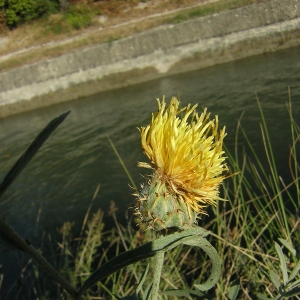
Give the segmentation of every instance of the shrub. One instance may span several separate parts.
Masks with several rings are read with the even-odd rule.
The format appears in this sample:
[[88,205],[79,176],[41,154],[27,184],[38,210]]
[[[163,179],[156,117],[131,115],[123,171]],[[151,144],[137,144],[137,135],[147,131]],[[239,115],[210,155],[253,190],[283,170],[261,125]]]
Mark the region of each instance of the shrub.
[[46,14],[52,13],[58,10],[58,3],[53,0],[0,0],[0,8],[3,11],[6,25],[10,28],[13,28],[20,24],[30,20],[38,18]]
[[92,19],[92,13],[88,6],[84,5],[73,5],[75,6],[70,6],[65,14],[65,19],[68,25],[74,29],[78,30],[82,28],[88,27],[91,23]]

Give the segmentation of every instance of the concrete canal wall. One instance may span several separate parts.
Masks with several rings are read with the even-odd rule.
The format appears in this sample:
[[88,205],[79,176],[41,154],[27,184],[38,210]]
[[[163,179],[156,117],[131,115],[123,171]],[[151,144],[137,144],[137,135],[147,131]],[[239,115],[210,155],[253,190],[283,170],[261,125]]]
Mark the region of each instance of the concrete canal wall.
[[143,82],[164,76],[206,67],[246,57],[300,45],[300,0],[272,0],[191,20],[178,24],[161,26],[151,30],[122,39],[76,51],[54,58],[0,73],[0,117],[85,96],[106,90]]

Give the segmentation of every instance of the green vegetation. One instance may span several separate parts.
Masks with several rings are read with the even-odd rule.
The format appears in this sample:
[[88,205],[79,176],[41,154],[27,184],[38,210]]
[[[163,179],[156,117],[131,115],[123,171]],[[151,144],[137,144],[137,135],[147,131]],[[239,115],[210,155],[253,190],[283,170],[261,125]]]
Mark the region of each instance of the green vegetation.
[[190,19],[203,16],[210,15],[226,10],[230,9],[234,9],[240,7],[252,4],[257,3],[265,2],[267,0],[228,0],[226,1],[221,1],[213,3],[208,3],[197,8],[179,14],[171,18],[166,22],[169,23],[176,24]]
[[57,1],[53,0],[0,0],[0,14],[2,14],[4,18],[4,22],[8,28],[14,28],[19,25],[30,20],[37,19],[43,16],[51,14],[57,12],[59,8]]
[[73,30],[79,30],[87,27],[92,25],[92,18],[94,17],[95,13],[90,6],[82,4],[78,4],[70,6],[66,10],[52,18],[48,18],[48,19],[41,22],[46,24],[46,29],[43,34],[47,35],[52,33],[56,34],[60,34],[72,31]]
[[[59,34],[67,32],[73,29],[78,30],[90,26],[92,22],[93,17],[101,13],[101,5],[94,4],[99,1],[89,0],[75,0],[71,1],[61,0],[0,0],[0,27],[1,31],[5,27],[9,29],[14,29],[22,24],[27,23],[33,20],[42,20],[42,24],[47,25],[47,27],[52,24],[52,28],[49,29],[54,33]],[[116,8],[120,6],[122,10],[123,1],[117,1],[110,1],[111,3],[102,5],[105,7],[107,6],[114,10],[118,11]],[[59,15],[54,18],[55,22],[54,23],[52,18],[48,19],[50,15]],[[127,2],[132,5],[134,3],[139,1],[132,0]]]
[[[298,162],[300,134],[300,127],[293,119],[291,101],[287,105],[290,118],[291,139],[289,165],[291,180],[280,177],[277,170],[274,151],[260,104],[258,103],[262,118],[261,125],[262,138],[266,159],[258,155],[240,122],[236,134],[236,147],[234,153],[227,153],[230,172],[223,186],[223,192],[226,202],[219,201],[212,217],[199,220],[199,225],[212,232],[207,239],[217,250],[221,260],[221,275],[216,286],[206,293],[194,288],[194,283],[205,281],[210,274],[210,260],[204,252],[195,247],[180,245],[165,253],[160,288],[159,299],[194,299],[198,297],[202,299],[285,299],[299,299],[300,291],[300,263],[299,259],[300,239],[300,221],[297,213],[300,206],[300,167]],[[98,211],[90,217],[92,202],[84,220],[79,236],[74,238],[72,231],[73,224],[67,223],[60,229],[61,239],[53,251],[55,265],[59,272],[75,287],[79,287],[95,269],[119,254],[156,239],[155,235],[151,230],[144,231],[143,224],[137,229],[132,224],[141,220],[132,218],[126,225],[119,224],[115,213],[116,209],[115,204],[111,203],[110,214],[116,226],[106,231],[103,222],[103,212]],[[155,271],[153,259],[145,259],[128,266],[100,281],[87,290],[82,299],[110,299],[132,295],[137,290],[146,300]],[[30,259],[27,265],[23,268],[19,292],[27,299],[34,297],[40,299],[71,299],[60,286],[52,282]],[[250,160],[246,153],[240,153],[238,146],[241,138],[248,145]],[[95,193],[99,192],[99,186]]]
[[76,30],[87,27],[92,24],[91,23],[92,16],[92,11],[86,6],[73,6],[66,12],[65,17],[66,23]]
[[[0,0],[0,16],[1,14],[0,22],[4,23],[9,28],[14,28],[26,22],[44,17],[56,13],[61,12],[63,17],[58,24],[54,24],[52,31],[59,34],[70,29],[67,25],[74,29],[78,30],[91,25],[92,17],[100,13],[101,12],[94,8],[93,1],[88,1],[80,0],[74,1],[70,4],[66,4],[65,1],[49,0]],[[216,13],[228,9],[232,9],[250,4],[262,2],[267,0],[230,0],[213,3],[209,3],[195,9],[177,15],[168,20],[169,23],[178,23],[193,18]],[[112,1],[119,5],[118,1]],[[143,3],[147,1],[139,1]]]
[[[57,34],[73,30],[73,29],[78,30],[90,26],[92,22],[92,17],[99,12],[97,9],[93,11],[93,7],[82,1],[77,1],[76,4],[60,7],[57,1],[51,0],[7,0],[0,2],[0,12],[3,16],[4,22],[7,27],[11,29],[16,27],[19,25],[32,20],[40,19],[42,24],[46,24],[47,30]],[[60,11],[59,17],[49,19],[48,17],[53,14],[56,14]]]

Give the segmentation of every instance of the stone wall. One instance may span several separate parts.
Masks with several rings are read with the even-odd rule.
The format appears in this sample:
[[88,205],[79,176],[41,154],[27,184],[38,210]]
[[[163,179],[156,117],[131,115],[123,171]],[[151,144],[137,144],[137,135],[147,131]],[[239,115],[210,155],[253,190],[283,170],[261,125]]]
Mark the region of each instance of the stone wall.
[[300,0],[271,0],[269,1],[187,21],[176,25],[166,25],[119,40],[79,50],[54,58],[0,73],[0,117],[85,96],[106,90],[138,83],[168,75],[206,67],[250,56],[300,45]]

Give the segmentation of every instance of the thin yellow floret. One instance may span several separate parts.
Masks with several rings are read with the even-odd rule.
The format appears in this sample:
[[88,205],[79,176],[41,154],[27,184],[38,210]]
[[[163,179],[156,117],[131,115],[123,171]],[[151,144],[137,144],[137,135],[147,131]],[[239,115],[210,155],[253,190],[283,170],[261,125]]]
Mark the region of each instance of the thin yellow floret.
[[[185,200],[194,211],[203,213],[203,207],[208,204],[215,205],[219,192],[219,186],[224,178],[223,173],[227,168],[225,162],[224,152],[222,149],[223,140],[226,135],[225,128],[218,130],[218,117],[210,121],[206,108],[199,116],[195,109],[197,105],[185,107],[179,110],[179,100],[173,96],[167,109],[164,97],[161,102],[158,98],[158,112],[153,114],[149,126],[140,128],[142,149],[151,162],[151,165],[144,163],[138,165],[142,167],[154,168],[157,174],[169,186],[170,190]],[[180,113],[184,114],[180,119]]]

